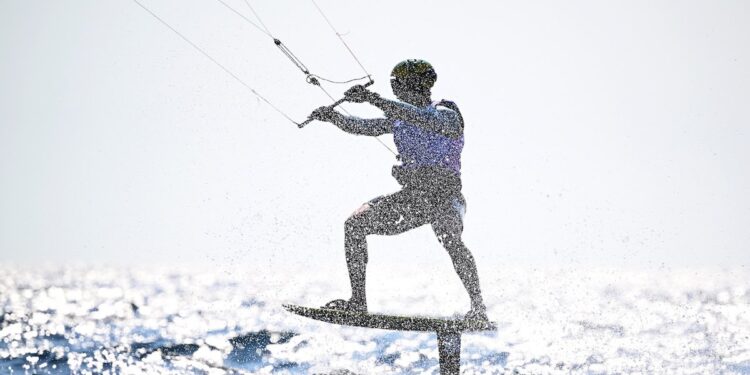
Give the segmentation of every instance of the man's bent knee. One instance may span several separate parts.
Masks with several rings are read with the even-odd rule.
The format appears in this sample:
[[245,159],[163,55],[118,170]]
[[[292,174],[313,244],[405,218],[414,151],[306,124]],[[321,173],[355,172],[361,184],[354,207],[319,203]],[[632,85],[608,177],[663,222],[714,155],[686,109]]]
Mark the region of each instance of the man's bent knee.
[[365,203],[362,205],[351,214],[351,216],[356,216],[367,211],[371,207],[369,203]]
[[364,222],[361,217],[355,216],[350,216],[345,222],[345,234],[348,236],[357,236],[357,237],[366,235],[366,226]]
[[366,203],[353,212],[351,216],[349,216],[345,222],[345,231],[347,235],[355,235],[361,236],[366,235],[366,219],[363,214],[370,209],[370,205]]

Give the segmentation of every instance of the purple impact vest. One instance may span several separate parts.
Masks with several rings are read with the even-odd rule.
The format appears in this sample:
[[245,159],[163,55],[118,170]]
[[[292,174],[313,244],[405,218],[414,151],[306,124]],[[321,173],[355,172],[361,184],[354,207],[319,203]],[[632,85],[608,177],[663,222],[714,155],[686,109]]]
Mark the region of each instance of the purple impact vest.
[[[460,157],[464,142],[464,136],[457,138],[450,138],[440,134],[396,119],[393,128],[393,137],[403,168],[412,169],[423,167],[441,167],[451,171],[459,177],[461,165]],[[434,104],[429,107],[429,110],[437,111]]]

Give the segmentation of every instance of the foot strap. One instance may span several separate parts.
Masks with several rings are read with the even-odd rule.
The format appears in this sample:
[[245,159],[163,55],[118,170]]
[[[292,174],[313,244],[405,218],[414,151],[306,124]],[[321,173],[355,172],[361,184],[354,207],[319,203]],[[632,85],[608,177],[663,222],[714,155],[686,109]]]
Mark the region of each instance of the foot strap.
[[325,304],[322,308],[354,312],[366,312],[366,306],[358,305],[360,304],[355,304],[348,300],[336,299]]

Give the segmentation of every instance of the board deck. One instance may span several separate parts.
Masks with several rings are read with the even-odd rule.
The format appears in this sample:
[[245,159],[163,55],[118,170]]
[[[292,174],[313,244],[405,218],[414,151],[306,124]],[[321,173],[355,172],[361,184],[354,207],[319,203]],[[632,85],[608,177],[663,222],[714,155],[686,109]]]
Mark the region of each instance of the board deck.
[[288,304],[282,306],[289,312],[312,319],[334,324],[371,328],[407,331],[459,332],[497,331],[496,323],[477,320],[471,320],[444,318],[411,316],[402,316],[371,313],[364,313],[322,308],[314,308]]

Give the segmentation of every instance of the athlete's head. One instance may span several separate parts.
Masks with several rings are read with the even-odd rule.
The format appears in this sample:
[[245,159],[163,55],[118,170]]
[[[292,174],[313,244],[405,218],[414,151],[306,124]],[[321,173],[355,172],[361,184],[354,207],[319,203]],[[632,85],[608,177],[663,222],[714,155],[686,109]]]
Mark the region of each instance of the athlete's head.
[[437,79],[437,75],[431,64],[424,60],[418,59],[408,59],[397,64],[393,69],[391,73],[391,85],[394,94],[401,100],[412,102],[416,99],[423,100],[423,98],[429,99],[431,93],[431,89]]

